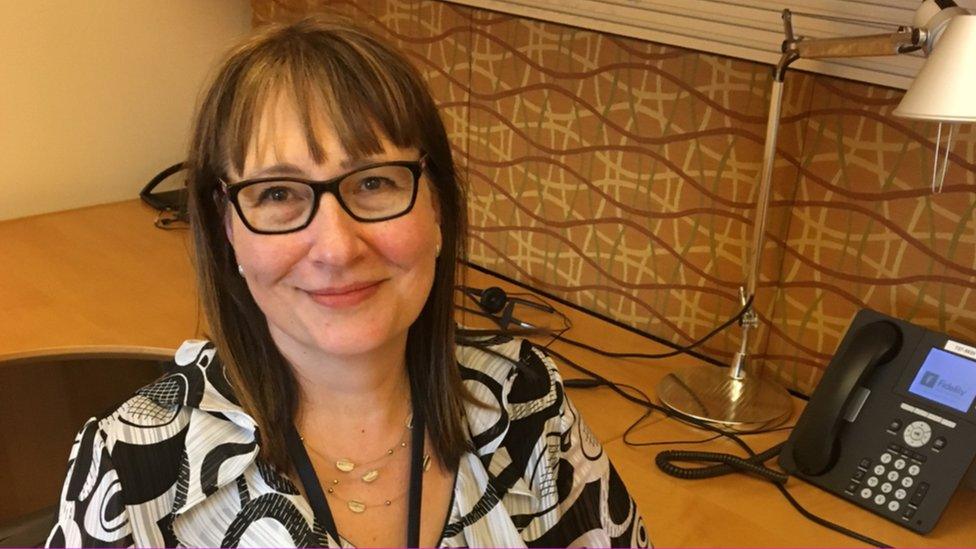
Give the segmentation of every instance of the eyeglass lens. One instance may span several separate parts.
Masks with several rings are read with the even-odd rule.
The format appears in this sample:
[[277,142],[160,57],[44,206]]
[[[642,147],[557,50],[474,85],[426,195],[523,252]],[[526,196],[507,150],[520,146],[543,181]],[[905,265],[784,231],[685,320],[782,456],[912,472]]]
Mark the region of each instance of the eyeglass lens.
[[[407,166],[387,166],[375,167],[352,173],[339,182],[338,189],[341,204],[353,216],[366,220],[387,218],[403,213],[410,207],[415,183],[414,173]],[[301,227],[308,222],[315,207],[315,194],[312,187],[304,183],[285,180],[277,180],[250,184],[242,188],[238,196],[241,213],[252,227],[261,231],[285,231]]]

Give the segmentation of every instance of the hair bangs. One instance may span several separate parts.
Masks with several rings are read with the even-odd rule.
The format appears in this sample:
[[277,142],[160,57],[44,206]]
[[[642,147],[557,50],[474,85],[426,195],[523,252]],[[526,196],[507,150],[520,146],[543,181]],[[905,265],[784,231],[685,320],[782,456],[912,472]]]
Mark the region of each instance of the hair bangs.
[[[241,67],[234,95],[229,100],[221,147],[229,169],[241,175],[249,151],[259,152],[276,141],[275,118],[276,108],[291,108],[299,123],[311,158],[318,163],[326,161],[321,132],[329,130],[341,140],[341,147],[353,158],[370,156],[383,152],[383,138],[398,147],[423,149],[424,145],[418,121],[423,119],[409,84],[389,68],[395,62],[381,58],[384,52],[336,41],[332,40],[301,43],[300,51],[285,55],[275,52],[253,57],[250,66]],[[276,44],[284,49],[289,44]]]

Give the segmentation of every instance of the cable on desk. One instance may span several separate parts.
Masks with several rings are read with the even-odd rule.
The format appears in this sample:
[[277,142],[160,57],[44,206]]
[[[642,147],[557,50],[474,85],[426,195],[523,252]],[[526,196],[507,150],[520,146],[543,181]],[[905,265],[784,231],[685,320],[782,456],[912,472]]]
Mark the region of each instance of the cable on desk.
[[[624,444],[628,446],[639,447],[682,444],[698,444],[712,441],[722,437],[724,435],[718,434],[704,439],[688,440],[675,440],[634,442],[627,439],[630,433],[655,411],[653,408],[645,406],[648,409],[626,429],[622,438]],[[590,389],[607,385],[599,380],[583,378],[576,378],[564,380],[564,387],[569,388]],[[643,391],[637,387],[629,384],[619,383],[616,386],[628,389],[640,394],[646,402],[650,402],[650,397]]]
[[811,513],[801,506],[783,485],[776,484],[776,486],[780,492],[795,509],[803,516],[809,520],[819,525],[872,546],[886,549],[890,549],[892,546],[844,527],[838,524],[829,521]]
[[189,222],[183,218],[176,212],[166,210],[162,210],[158,212],[154,222],[154,227],[164,230],[189,230]]
[[[772,483],[784,497],[801,515],[814,523],[864,543],[877,547],[891,547],[884,543],[817,516],[803,508],[784,487],[789,475],[764,467],[763,463],[778,454],[783,444],[776,445],[758,455],[739,435],[766,432],[762,430],[745,433],[735,433],[717,428],[696,418],[679,413],[653,403],[647,395],[638,389],[643,398],[639,398],[627,393],[617,384],[569,359],[546,344],[546,351],[569,366],[590,377],[590,380],[568,380],[563,383],[567,387],[590,388],[606,386],[626,400],[645,407],[648,411],[631,426],[628,431],[655,411],[725,437],[741,447],[748,455],[746,459],[730,454],[706,452],[666,451],[659,454],[655,461],[658,467],[667,474],[681,478],[710,478],[738,471],[748,472]],[[699,340],[677,350],[656,355],[633,353],[613,353],[571,340],[563,336],[565,329],[559,332],[554,338],[608,357],[617,358],[663,358],[687,352],[741,318],[751,303],[750,299],[739,313]],[[482,335],[553,335],[549,330],[466,330],[458,330],[458,334],[467,337]],[[696,460],[700,459],[719,465],[689,469],[675,466],[670,462]],[[493,354],[507,358],[472,340],[473,345]],[[488,316],[488,314],[464,307],[467,312]]]
[[754,298],[750,297],[742,308],[734,315],[702,337],[685,346],[679,346],[674,350],[662,353],[623,353],[613,352],[598,348],[582,342],[560,335],[556,338],[560,340],[574,346],[611,358],[663,359],[672,357],[681,354],[685,354],[703,344],[717,334],[740,320],[749,309]]
[[[745,459],[729,454],[724,453],[671,450],[660,452],[655,459],[656,466],[668,475],[683,479],[696,480],[718,477],[734,472],[741,472],[753,475],[777,484],[783,484],[788,481],[789,475],[769,468],[762,464],[778,455],[782,447],[785,443],[781,443],[761,453]],[[672,462],[687,461],[718,463],[716,465],[701,467],[679,467]]]
[[[572,326],[571,320],[563,313],[542,298],[526,292],[514,292],[506,295],[514,296],[529,297],[537,300],[554,311],[557,316],[564,322],[564,327],[557,331],[543,329],[537,334],[546,333],[553,339],[541,347],[548,349],[555,339],[577,347],[611,358],[660,359],[668,358],[682,354],[688,354],[714,336],[733,324],[740,321],[752,304],[753,300],[751,296],[737,313],[719,325],[702,337],[684,346],[676,346],[674,350],[662,353],[621,353],[608,351],[570,338],[564,335]],[[477,310],[456,303],[455,307],[464,311],[497,321],[497,317],[482,310]],[[459,286],[455,288],[468,298],[474,299],[470,287],[464,286]]]
[[548,353],[562,361],[569,366],[599,382],[600,385],[604,385],[627,400],[651,410],[657,411],[669,417],[673,417],[729,438],[752,456],[756,453],[735,434],[719,429],[693,417],[684,415],[651,402],[645,393],[643,399],[628,394],[624,391],[614,382],[590,370],[571,360],[555,350],[549,349]]
[[[644,396],[643,400],[626,393],[615,383],[569,359],[556,351],[549,348],[548,352],[569,366],[591,377],[596,383],[573,383],[577,386],[588,387],[606,386],[626,399],[653,411],[659,411],[669,417],[673,417],[725,437],[740,446],[750,456],[744,459],[730,454],[699,452],[666,451],[659,454],[655,461],[658,467],[667,474],[681,478],[710,478],[742,470],[757,475],[760,479],[770,481],[791,505],[795,509],[805,518],[819,525],[851,538],[875,547],[888,548],[889,545],[827,520],[812,513],[803,508],[788,491],[784,485],[790,476],[760,465],[778,454],[782,447],[782,443],[758,454],[740,438],[741,434],[722,430],[695,418],[681,414],[653,403],[643,392],[639,391]],[[696,459],[703,456],[706,461],[721,464],[702,468],[690,469],[674,466],[670,461],[684,461]],[[649,414],[645,414],[640,421],[646,418]],[[662,461],[661,454],[666,456]]]

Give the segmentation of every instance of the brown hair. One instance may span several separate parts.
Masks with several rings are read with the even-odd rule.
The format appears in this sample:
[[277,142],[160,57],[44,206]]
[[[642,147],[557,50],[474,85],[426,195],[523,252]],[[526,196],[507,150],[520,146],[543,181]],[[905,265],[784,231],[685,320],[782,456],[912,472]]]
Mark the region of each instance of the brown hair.
[[262,458],[287,472],[290,468],[282,426],[290,425],[297,408],[299,390],[290,366],[274,345],[264,316],[237,271],[235,255],[224,231],[225,202],[216,198],[218,180],[232,168],[239,174],[264,108],[280,94],[288,94],[302,122],[310,155],[319,163],[325,156],[316,132],[316,119],[328,120],[352,157],[381,153],[381,135],[400,148],[418,148],[428,155],[426,174],[438,199],[443,242],[436,265],[434,284],[420,315],[408,331],[406,358],[411,387],[427,423],[427,430],[439,459],[448,466],[456,464],[467,446],[462,425],[462,402],[466,397],[456,362],[452,308],[457,265],[465,258],[466,204],[441,118],[421,75],[394,47],[345,21],[308,18],[294,23],[264,28],[229,53],[206,92],[196,117],[188,161],[189,211],[195,247],[198,283],[216,348],[241,405],[258,423]]

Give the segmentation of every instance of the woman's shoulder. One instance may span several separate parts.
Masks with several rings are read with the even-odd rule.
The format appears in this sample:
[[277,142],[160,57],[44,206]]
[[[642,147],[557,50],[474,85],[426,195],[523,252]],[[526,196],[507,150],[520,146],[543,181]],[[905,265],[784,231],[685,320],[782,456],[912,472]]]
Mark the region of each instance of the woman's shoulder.
[[537,429],[551,421],[559,421],[566,401],[562,381],[555,363],[542,348],[527,340],[515,337],[496,336],[491,338],[458,345],[457,356],[462,378],[466,388],[475,401],[467,403],[465,410],[472,437],[481,455],[500,444],[514,421],[523,426],[535,425]]
[[533,385],[542,388],[561,381],[556,365],[543,348],[526,339],[512,336],[497,335],[479,339],[467,339],[457,344],[457,359],[464,379],[488,379],[501,384]]
[[[247,474],[260,475],[262,485],[278,490],[276,473],[257,459],[257,433],[252,420],[238,407],[211,342],[187,341],[179,349],[162,377],[138,391],[109,413],[89,420],[75,439],[69,458],[69,471],[63,492],[59,522],[49,543],[91,546],[123,545],[152,546],[175,546],[181,543],[176,538],[174,517],[185,515],[189,509]],[[84,509],[101,509],[115,530],[107,531],[100,522],[90,523]],[[217,546],[219,539],[198,545]]]
[[187,340],[178,349],[161,377],[138,390],[114,409],[89,421],[85,427],[104,440],[108,450],[114,455],[117,443],[123,443],[122,449],[133,445],[146,448],[161,444],[182,448],[188,425],[195,411],[200,411],[232,429],[253,429],[254,423],[239,407],[211,342],[203,340]]

